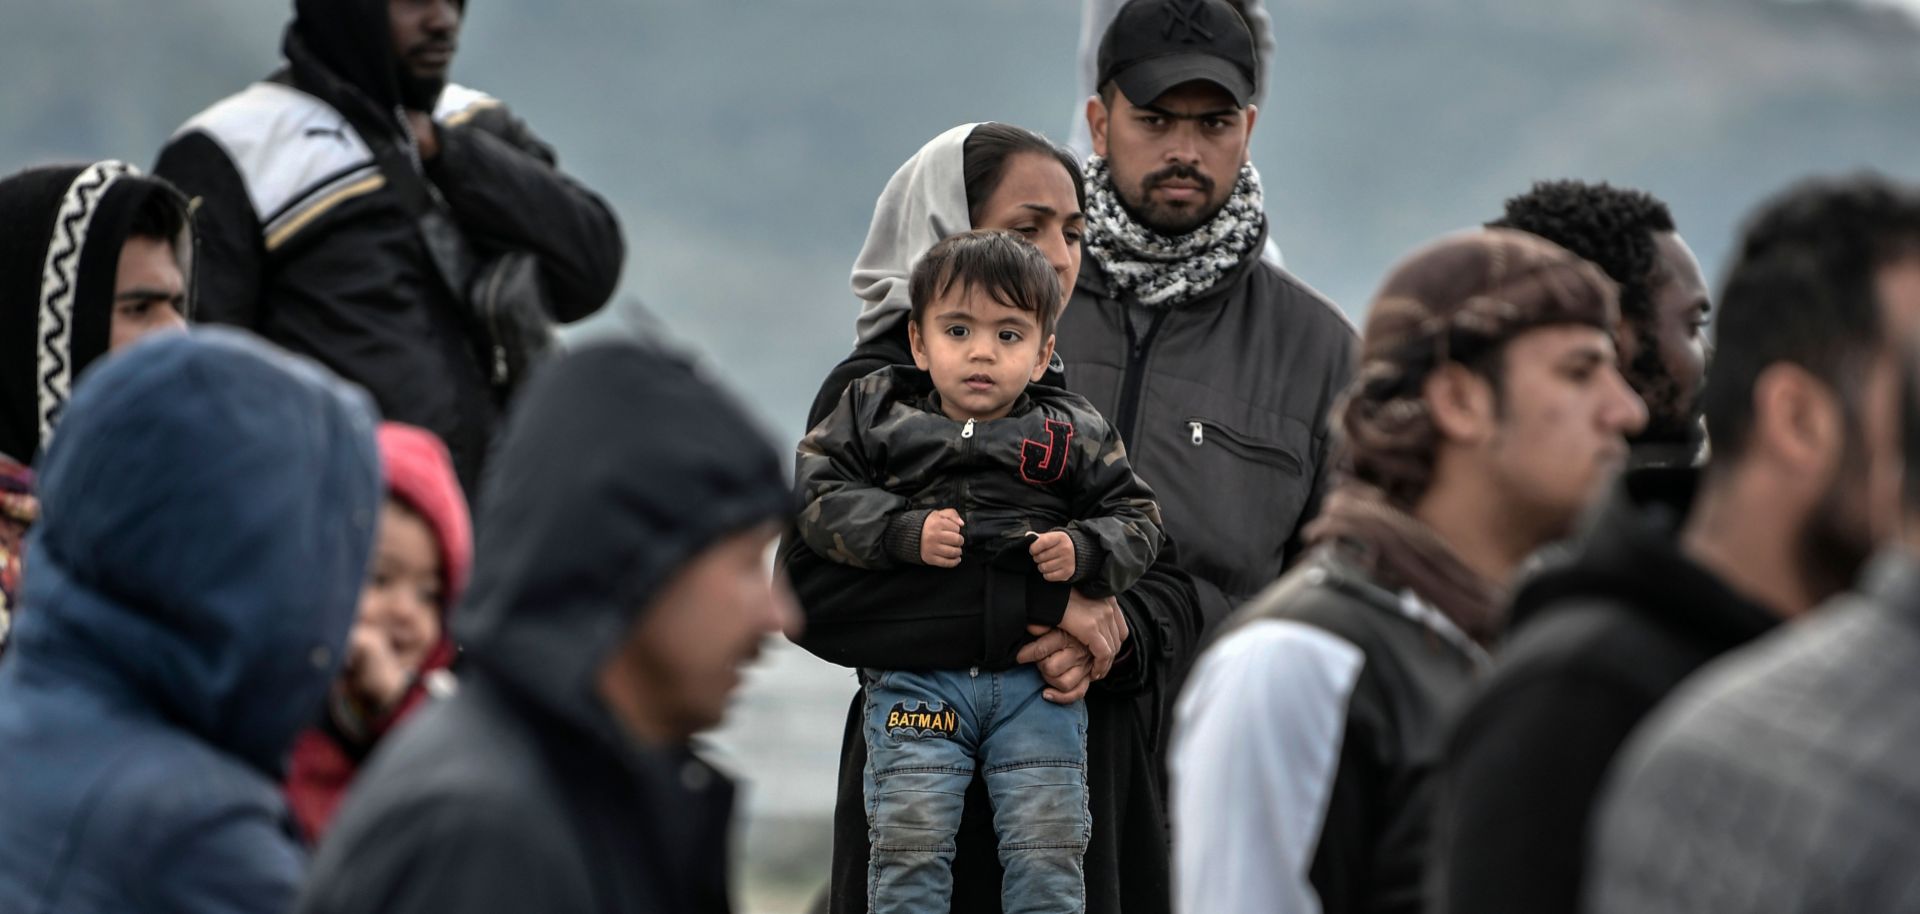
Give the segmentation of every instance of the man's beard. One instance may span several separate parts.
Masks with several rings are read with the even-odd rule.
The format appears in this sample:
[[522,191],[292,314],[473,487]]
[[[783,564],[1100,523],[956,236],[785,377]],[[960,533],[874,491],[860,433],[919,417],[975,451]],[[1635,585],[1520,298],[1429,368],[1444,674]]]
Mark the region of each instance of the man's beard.
[[1691,444],[1698,436],[1699,423],[1696,414],[1697,391],[1690,394],[1681,390],[1679,384],[1665,367],[1655,341],[1642,334],[1636,354],[1622,369],[1630,386],[1642,399],[1649,415],[1644,429],[1632,438],[1634,444]]
[[1805,558],[1804,572],[1809,595],[1820,600],[1851,587],[1876,548],[1871,522],[1867,516],[1866,493],[1858,488],[1868,476],[1864,446],[1856,430],[1849,430],[1847,450],[1830,486],[1800,529],[1800,552]]
[[402,63],[397,72],[401,105],[408,110],[432,113],[448,81],[444,75],[427,77],[416,75]]
[[1136,223],[1159,235],[1173,237],[1185,235],[1212,220],[1227,203],[1225,197],[1218,202],[1206,202],[1197,207],[1176,207],[1154,201],[1151,193],[1155,186],[1164,181],[1179,179],[1198,183],[1202,198],[1211,201],[1217,183],[1190,166],[1174,164],[1148,174],[1141,181],[1133,200],[1123,189],[1118,195],[1123,208]]

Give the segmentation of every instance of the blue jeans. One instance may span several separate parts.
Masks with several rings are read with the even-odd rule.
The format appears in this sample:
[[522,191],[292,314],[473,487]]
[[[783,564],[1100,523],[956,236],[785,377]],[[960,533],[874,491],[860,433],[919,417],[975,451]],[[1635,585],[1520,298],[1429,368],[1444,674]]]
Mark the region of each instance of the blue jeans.
[[997,673],[970,671],[865,671],[865,735],[868,752],[864,779],[871,848],[868,896],[870,914],[945,914],[949,911],[956,835],[962,815],[964,796],[978,766],[992,803],[999,858],[1005,870],[1002,892],[1004,914],[1085,911],[1083,859],[1092,832],[1085,772],[1087,717],[1084,701],[1061,706],[1042,699],[1043,680],[1031,664]]

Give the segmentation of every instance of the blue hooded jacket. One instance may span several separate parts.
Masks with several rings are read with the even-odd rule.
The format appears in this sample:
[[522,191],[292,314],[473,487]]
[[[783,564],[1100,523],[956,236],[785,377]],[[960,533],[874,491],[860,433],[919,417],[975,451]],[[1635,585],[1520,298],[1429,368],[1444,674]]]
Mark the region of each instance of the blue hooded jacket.
[[381,490],[372,411],[365,397],[307,361],[283,354],[242,333],[205,331],[146,341],[101,363],[83,379],[40,466],[43,518],[28,541],[23,606],[12,647],[0,667],[0,912],[281,912],[289,906],[306,867],[276,782],[295,734],[314,719],[340,665],[370,550]]

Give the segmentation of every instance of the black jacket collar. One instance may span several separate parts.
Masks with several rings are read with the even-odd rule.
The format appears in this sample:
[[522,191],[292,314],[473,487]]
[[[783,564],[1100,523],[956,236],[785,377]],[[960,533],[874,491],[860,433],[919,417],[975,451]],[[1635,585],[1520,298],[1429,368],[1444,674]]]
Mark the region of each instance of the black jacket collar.
[[1689,468],[1647,468],[1627,472],[1603,504],[1568,561],[1534,574],[1515,595],[1511,626],[1523,626],[1552,607],[1577,598],[1606,598],[1704,645],[1720,646],[1744,643],[1775,625],[1777,616],[1737,592],[1682,553],[1677,538],[1695,498],[1700,473]]

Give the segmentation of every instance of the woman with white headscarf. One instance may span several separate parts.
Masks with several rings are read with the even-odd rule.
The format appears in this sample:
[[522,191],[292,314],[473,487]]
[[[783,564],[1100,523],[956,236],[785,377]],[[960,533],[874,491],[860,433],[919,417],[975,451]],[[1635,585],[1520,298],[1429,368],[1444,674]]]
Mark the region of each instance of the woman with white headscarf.
[[[1168,846],[1159,766],[1161,689],[1166,670],[1184,667],[1192,655],[1200,621],[1191,583],[1168,560],[1168,554],[1114,605],[1092,600],[1124,618],[1130,636],[1107,678],[1093,684],[1089,652],[1063,632],[1029,633],[1033,620],[1059,619],[1065,608],[1040,594],[1030,570],[1003,570],[973,562],[949,570],[915,566],[868,572],[824,560],[791,537],[781,556],[808,618],[801,645],[829,662],[851,667],[964,669],[1036,662],[1060,702],[1087,698],[1089,802],[1093,837],[1084,861],[1088,911],[1162,912],[1170,910]],[[809,428],[828,415],[849,382],[888,366],[913,364],[907,338],[908,276],[919,257],[945,236],[975,228],[1020,232],[1039,246],[1060,277],[1063,297],[1070,295],[1079,268],[1085,197],[1081,173],[1072,156],[1033,132],[1003,124],[964,124],[938,135],[901,166],[878,198],[870,231],[852,272],[853,289],[863,304],[854,351],[828,374],[809,414]],[[869,844],[863,781],[866,760],[858,695],[845,730],[835,820],[830,910],[836,914],[865,914],[867,902]],[[990,807],[978,777],[970,791],[952,865],[954,910],[999,911],[1001,880]],[[1058,361],[1044,383],[1062,385]]]

